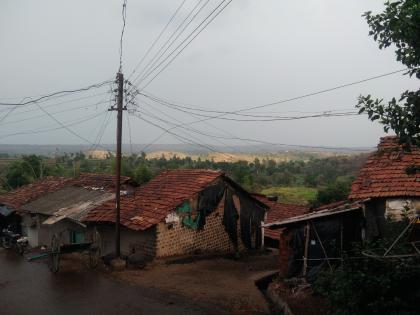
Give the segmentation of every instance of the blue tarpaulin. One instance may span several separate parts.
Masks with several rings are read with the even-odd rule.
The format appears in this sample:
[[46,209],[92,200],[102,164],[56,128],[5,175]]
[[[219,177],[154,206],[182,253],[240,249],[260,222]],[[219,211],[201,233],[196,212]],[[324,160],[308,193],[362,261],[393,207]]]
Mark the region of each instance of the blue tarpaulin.
[[0,215],[5,216],[5,217],[8,216],[14,212],[14,211],[7,207],[8,206],[0,205]]

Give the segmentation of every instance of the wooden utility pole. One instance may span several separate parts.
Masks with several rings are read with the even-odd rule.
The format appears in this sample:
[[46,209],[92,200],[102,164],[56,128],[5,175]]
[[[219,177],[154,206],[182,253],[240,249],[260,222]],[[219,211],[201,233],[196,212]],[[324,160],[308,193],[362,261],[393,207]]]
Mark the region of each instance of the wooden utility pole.
[[117,75],[118,86],[117,103],[117,139],[116,162],[116,188],[115,186],[116,201],[115,206],[116,204],[115,239],[115,253],[117,257],[120,257],[121,252],[120,251],[120,202],[121,180],[121,157],[122,135],[122,128],[123,104],[123,99],[124,77],[120,71]]

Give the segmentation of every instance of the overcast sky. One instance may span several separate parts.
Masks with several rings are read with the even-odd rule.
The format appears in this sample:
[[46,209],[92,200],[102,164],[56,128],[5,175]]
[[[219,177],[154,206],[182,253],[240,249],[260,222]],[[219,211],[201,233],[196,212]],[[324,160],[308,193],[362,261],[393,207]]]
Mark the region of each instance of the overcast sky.
[[[403,65],[396,62],[393,50],[380,51],[373,39],[368,36],[368,27],[361,14],[367,10],[380,11],[384,0],[302,0],[234,0],[185,50],[180,56],[146,88],[145,92],[192,107],[229,111],[291,98],[401,69]],[[82,87],[113,78],[118,69],[119,59],[119,40],[122,23],[121,12],[122,0],[0,0],[0,36],[1,40],[0,61],[0,97],[3,102],[19,102],[23,97]],[[369,121],[365,116],[357,117],[350,116],[273,122],[238,122],[214,120],[192,125],[201,132],[230,137],[252,138],[277,143],[336,146],[374,146],[383,134],[382,127]],[[417,88],[418,81],[398,74],[331,92],[257,110],[248,113],[290,116],[308,112],[353,109],[360,94],[371,94],[387,100],[400,94],[403,90]],[[128,0],[123,50],[123,72],[131,79],[135,78],[141,67],[130,77],[135,67],[181,2],[181,0]],[[96,142],[109,105],[109,85],[101,89],[73,95],[39,104],[73,131],[92,142]],[[51,130],[60,126],[36,106],[19,107],[0,122],[0,143],[39,144],[76,144],[84,141],[64,129]],[[156,103],[143,103],[143,98],[137,97],[139,109],[173,123],[190,122],[199,118],[175,111]],[[162,130],[134,117],[130,117],[132,143],[149,143],[161,134]],[[199,0],[187,0],[178,15],[155,48],[160,48],[165,40]],[[211,0],[185,32],[190,31],[203,20],[221,0]],[[115,111],[104,132],[102,143],[115,143]],[[173,135],[165,134],[156,143],[180,143]],[[194,140],[215,145],[222,143],[196,134]],[[124,143],[129,143],[128,122],[124,120]],[[171,125],[143,116],[167,129]],[[174,128],[175,133],[190,138],[190,134]],[[227,144],[248,144],[238,141],[222,140]],[[2,106],[0,114],[1,120],[9,108]]]

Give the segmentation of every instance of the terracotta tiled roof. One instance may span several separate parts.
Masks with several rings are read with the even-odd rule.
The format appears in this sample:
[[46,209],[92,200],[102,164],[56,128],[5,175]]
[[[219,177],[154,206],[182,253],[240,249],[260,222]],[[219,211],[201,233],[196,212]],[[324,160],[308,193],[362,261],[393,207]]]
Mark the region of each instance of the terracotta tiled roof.
[[[125,196],[121,198],[121,224],[126,227],[135,230],[145,230],[163,221],[166,216],[173,211],[186,200],[191,198],[225,174],[219,171],[206,170],[178,169],[176,170],[168,170],[163,172],[144,185],[137,188],[133,195]],[[110,201],[92,210],[85,219],[86,222],[115,222],[115,201]]]
[[58,177],[46,177],[45,179],[39,180],[27,185],[21,187],[9,192],[0,195],[0,204],[4,204],[16,210],[23,205],[40,197],[48,193],[54,192],[62,188],[67,185],[71,185],[72,179],[68,178]]
[[[66,186],[74,186],[102,188],[105,190],[109,191],[113,190],[115,177],[109,174],[102,174],[82,173],[81,175],[75,178],[53,177],[46,177],[42,180],[38,180],[30,184],[18,188],[12,191],[0,195],[0,204],[4,204],[16,210],[18,210],[21,206],[41,197],[48,193],[56,192]],[[122,183],[126,182],[130,179],[127,177],[122,177]]]
[[[268,200],[265,195],[257,194],[253,194],[254,197],[264,203],[270,207],[267,213],[267,218],[265,222],[266,224],[284,220],[293,217],[307,213],[310,211],[310,207],[304,205],[286,204]],[[278,240],[280,238],[281,230],[276,230],[264,229],[264,236],[267,237]]]
[[420,147],[413,147],[411,152],[406,152],[398,145],[396,137],[383,137],[378,146],[378,151],[372,154],[368,159],[365,165],[360,172],[358,178],[353,182],[349,198],[356,199],[387,197],[420,196],[420,173],[415,171],[411,174],[407,174],[406,169],[415,166],[418,168],[420,165]]

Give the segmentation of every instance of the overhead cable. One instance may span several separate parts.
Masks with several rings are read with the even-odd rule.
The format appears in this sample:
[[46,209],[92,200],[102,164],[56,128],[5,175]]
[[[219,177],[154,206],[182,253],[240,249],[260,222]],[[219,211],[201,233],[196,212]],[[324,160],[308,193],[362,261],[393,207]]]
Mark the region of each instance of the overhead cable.
[[113,82],[108,80],[101,83],[91,85],[87,87],[78,89],[70,90],[65,90],[56,92],[49,94],[44,95],[35,99],[32,99],[29,101],[18,103],[0,103],[1,106],[24,106],[30,104],[36,103],[44,99],[52,97],[58,95],[63,94],[80,92],[89,90],[93,88],[98,88],[104,86],[104,85]]
[[[225,8],[234,0],[230,0],[218,11],[217,11],[227,0],[223,0],[187,37],[166,57],[155,67],[145,75],[145,76],[140,82],[136,84],[141,91],[151,84],[157,77],[159,75],[180,55],[202,31],[204,31],[207,27],[219,14],[225,10]],[[191,38],[186,44],[186,45],[179,50],[163,67],[144,85],[141,88],[139,87],[142,82],[156,70],[174,54],[189,38]],[[204,23],[204,25],[199,31],[199,29]],[[192,35],[197,32],[194,36]],[[207,19],[209,21],[206,23]]]
[[184,5],[186,1],[187,0],[183,0],[177,8],[174,13],[161,31],[160,33],[155,39],[146,52],[135,67],[132,72],[128,78],[129,80],[132,76],[141,65],[155,46],[160,39],[163,35],[169,26],[175,18],[181,9]]
[[[165,102],[167,104],[179,107],[196,111],[219,113],[225,115],[232,114],[232,115],[255,109],[287,103],[293,101],[306,98],[317,95],[326,93],[340,89],[356,85],[377,79],[400,73],[408,69],[401,69],[398,70],[375,76],[370,77],[360,80],[348,83],[325,89],[314,92],[309,93],[294,97],[276,101],[270,103],[248,107],[232,111],[219,111],[207,109],[200,107],[184,106],[180,105],[175,102],[168,101],[153,95],[149,93],[143,93],[140,91],[138,91],[139,94],[155,101]],[[219,117],[218,115],[214,117]]]
[[120,51],[119,64],[119,68],[118,72],[120,72],[122,71],[122,67],[123,49],[123,39],[126,23],[127,4],[127,0],[125,0],[123,1],[122,12],[122,18],[123,22],[121,34],[120,39]]
[[[154,55],[145,66],[142,71],[138,74],[133,81],[136,85],[139,79],[141,81],[145,78],[144,74],[149,72],[165,54],[174,44],[177,40],[185,31],[203,9],[206,7],[210,0],[206,0],[206,2],[199,8],[197,12],[195,12],[199,5],[205,0],[199,0],[196,4],[190,11],[181,23],[177,27],[161,47]],[[191,18],[191,16],[194,12],[194,14]],[[174,38],[175,34],[177,36]]]

